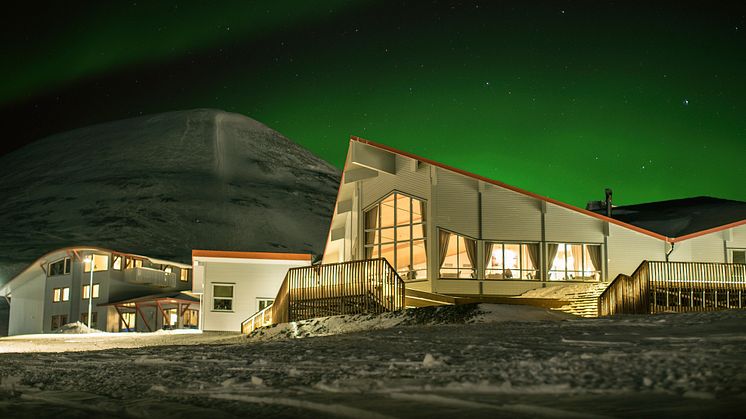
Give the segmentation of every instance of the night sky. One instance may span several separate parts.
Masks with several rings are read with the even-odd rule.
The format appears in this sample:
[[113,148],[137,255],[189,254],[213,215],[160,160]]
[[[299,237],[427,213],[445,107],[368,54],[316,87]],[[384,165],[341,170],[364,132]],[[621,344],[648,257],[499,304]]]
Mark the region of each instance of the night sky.
[[242,113],[266,124],[341,168],[350,135],[357,135],[580,206],[590,199],[603,199],[603,187],[613,187],[617,205],[699,195],[746,200],[746,6],[731,2],[630,1],[514,2],[325,1],[239,2],[98,2],[23,6],[0,17],[2,34],[0,100],[3,129],[3,153],[50,134],[100,122],[178,109],[215,108]]

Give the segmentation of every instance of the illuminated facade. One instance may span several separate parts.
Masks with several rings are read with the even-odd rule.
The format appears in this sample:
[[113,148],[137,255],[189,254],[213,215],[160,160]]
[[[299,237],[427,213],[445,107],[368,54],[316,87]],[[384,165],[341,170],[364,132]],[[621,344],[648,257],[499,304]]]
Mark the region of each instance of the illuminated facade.
[[0,288],[0,295],[8,300],[10,307],[8,326],[8,335],[54,332],[65,324],[78,321],[88,324],[89,299],[92,295],[91,314],[91,328],[109,332],[132,331],[152,331],[164,328],[196,328],[200,309],[199,299],[183,293],[192,287],[191,265],[122,253],[106,249],[81,247],[60,249],[43,256],[16,277]]
[[[534,194],[500,182],[485,178],[414,155],[352,136],[323,260],[328,263],[384,257],[395,268],[409,289],[453,295],[518,295],[532,289],[565,284],[609,281],[621,273],[630,274],[645,260],[742,263],[746,258],[746,203],[727,201],[728,207],[719,211],[722,200],[700,198],[684,203],[672,201],[684,215],[667,216],[657,227],[624,219],[625,207],[619,207],[619,219]],[[698,209],[686,213],[686,205],[708,205],[715,216],[697,219]],[[682,226],[682,234],[666,233],[671,226]]]

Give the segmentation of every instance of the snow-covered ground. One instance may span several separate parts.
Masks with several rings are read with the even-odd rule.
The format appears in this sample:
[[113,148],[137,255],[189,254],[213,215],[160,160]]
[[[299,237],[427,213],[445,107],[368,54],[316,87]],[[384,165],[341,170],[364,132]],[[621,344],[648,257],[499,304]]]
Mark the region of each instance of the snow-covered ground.
[[[302,333],[257,334],[250,338],[225,337],[229,343],[184,345],[176,339],[187,335],[170,334],[176,346],[155,346],[87,352],[1,354],[0,364],[0,417],[33,416],[88,417],[94,415],[116,417],[243,417],[247,416],[380,418],[387,417],[718,417],[741,416],[746,402],[746,312],[741,311],[620,317],[609,319],[577,319],[523,306],[481,306],[418,311],[401,316],[401,322],[392,322],[392,315],[378,319],[379,329],[339,334],[349,322],[340,317],[318,320],[326,329],[314,330],[311,322],[295,325]],[[515,321],[518,316],[529,316],[533,321]],[[81,340],[97,334],[85,334]]]

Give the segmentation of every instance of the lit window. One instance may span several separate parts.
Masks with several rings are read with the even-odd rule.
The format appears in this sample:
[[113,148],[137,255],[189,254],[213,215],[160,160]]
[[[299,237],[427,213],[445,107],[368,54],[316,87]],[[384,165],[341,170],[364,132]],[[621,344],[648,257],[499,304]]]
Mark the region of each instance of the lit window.
[[180,271],[180,280],[183,282],[187,282],[189,277],[189,269],[181,268]]
[[140,268],[143,266],[143,261],[142,259],[130,258],[129,257],[125,259],[125,269]]
[[[109,263],[109,259],[108,255],[104,255],[94,254],[93,257],[94,272],[103,271],[108,270]],[[90,272],[90,260],[84,260],[84,272]]]
[[440,274],[440,278],[476,278],[476,264],[477,244],[476,240],[443,230],[439,230],[439,254],[441,259]]
[[549,272],[549,280],[600,280],[601,276],[602,262],[602,252],[601,245],[586,244],[549,243],[547,246],[547,259],[552,261]]
[[538,243],[509,243],[487,242],[485,245],[486,274],[485,279],[537,279],[539,276],[538,271],[538,267],[540,263],[540,248]]
[[231,284],[213,284],[213,311],[232,311],[233,291],[234,286]]
[[122,270],[122,261],[123,257],[120,255],[114,254],[112,257],[112,269],[115,270]]
[[62,301],[69,301],[70,295],[70,288],[68,287],[66,287],[62,289]]
[[[89,290],[90,286],[88,285],[83,285],[82,292],[82,299],[86,301],[89,297]],[[94,299],[99,298],[99,284],[93,284],[93,297]]]
[[61,301],[62,289],[60,288],[54,288],[53,291],[53,302],[56,302],[54,303]]
[[366,259],[385,258],[397,271],[404,280],[423,279],[427,277],[426,233],[425,202],[400,193],[396,192],[391,194],[365,212],[365,245]]
[[165,266],[163,270],[164,272],[168,273],[172,273],[173,270],[171,266]]

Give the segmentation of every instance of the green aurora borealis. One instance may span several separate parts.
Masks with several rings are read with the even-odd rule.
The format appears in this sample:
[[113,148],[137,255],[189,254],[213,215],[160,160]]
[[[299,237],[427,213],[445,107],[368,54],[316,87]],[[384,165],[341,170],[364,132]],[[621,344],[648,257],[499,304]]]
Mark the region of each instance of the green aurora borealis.
[[591,1],[557,2],[442,2],[334,1],[330,2],[217,2],[99,5],[55,6],[41,13],[31,8],[3,18],[4,47],[0,104],[5,125],[18,125],[18,121],[45,121],[34,129],[15,128],[19,143],[77,126],[168,110],[207,107],[242,113],[268,125],[341,168],[350,135],[357,135],[580,206],[590,199],[603,199],[603,187],[613,187],[617,205],[699,195],[746,200],[746,15],[744,7],[723,2],[697,5],[668,1],[647,5]]

